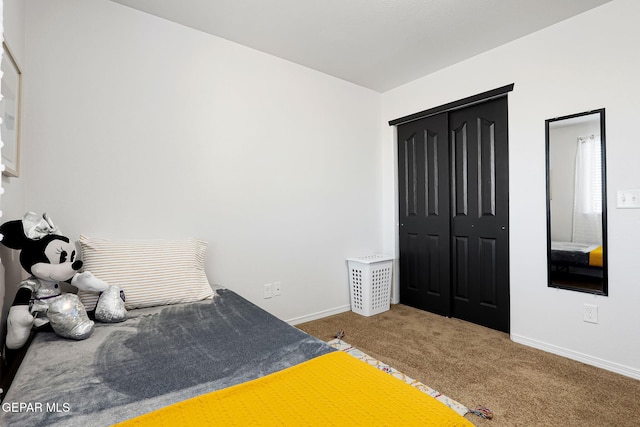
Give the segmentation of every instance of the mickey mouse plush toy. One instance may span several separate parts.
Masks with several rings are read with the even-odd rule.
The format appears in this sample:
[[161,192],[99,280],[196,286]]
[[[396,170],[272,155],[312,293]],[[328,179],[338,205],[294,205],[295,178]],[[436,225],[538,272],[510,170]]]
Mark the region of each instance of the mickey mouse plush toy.
[[84,307],[76,294],[61,292],[60,282],[67,282],[79,289],[97,292],[102,292],[96,311],[96,319],[101,321],[116,322],[126,320],[123,291],[105,292],[110,286],[89,272],[78,273],[84,263],[76,258],[76,246],[69,238],[61,235],[46,213],[40,218],[37,214],[29,212],[20,220],[6,222],[0,226],[1,243],[8,248],[20,250],[20,264],[32,276],[21,282],[8,315],[6,345],[7,349],[19,349],[26,343],[33,325],[38,330],[50,326],[57,335],[67,338],[81,340],[90,336],[94,328],[94,322],[90,320]]

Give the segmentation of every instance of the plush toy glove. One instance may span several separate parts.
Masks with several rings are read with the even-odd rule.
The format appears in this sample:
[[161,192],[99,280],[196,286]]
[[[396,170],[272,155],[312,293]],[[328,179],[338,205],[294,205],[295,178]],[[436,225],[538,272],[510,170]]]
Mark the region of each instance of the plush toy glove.
[[101,322],[109,323],[113,323],[125,321],[127,318],[127,312],[125,306],[125,293],[117,286],[111,284],[108,289],[101,293],[95,309],[95,319]]
[[35,318],[30,314],[28,305],[18,305],[16,306],[12,306],[9,310],[7,321],[7,328],[6,347],[10,349],[19,349],[25,344],[28,339]]
[[91,272],[87,271],[82,273],[78,273],[71,279],[71,284],[80,290],[96,292],[102,292],[108,288],[108,284],[100,279],[94,276]]

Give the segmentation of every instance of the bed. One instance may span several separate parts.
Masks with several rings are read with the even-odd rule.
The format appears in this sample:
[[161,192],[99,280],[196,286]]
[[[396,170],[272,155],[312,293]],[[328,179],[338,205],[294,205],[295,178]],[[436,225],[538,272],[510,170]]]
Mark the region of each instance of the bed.
[[569,242],[563,242],[553,241],[551,244],[551,251],[550,256],[552,272],[571,274],[579,274],[579,275],[599,278],[603,278],[603,249],[601,245],[597,244],[588,244]]
[[[395,378],[348,355],[280,320],[228,289],[217,287],[210,295],[200,300],[129,309],[127,321],[115,324],[97,324],[93,336],[81,341],[64,340],[53,333],[38,332],[35,336],[2,403],[0,425],[59,426],[108,426],[123,422],[128,426],[171,425],[179,419],[181,425],[260,425],[264,424],[293,425],[325,425],[329,419],[335,424],[361,425],[418,423],[422,425],[471,425],[468,421],[440,402]],[[105,254],[90,263],[100,271]],[[194,262],[202,269],[200,258]],[[183,277],[183,272],[172,283]]]

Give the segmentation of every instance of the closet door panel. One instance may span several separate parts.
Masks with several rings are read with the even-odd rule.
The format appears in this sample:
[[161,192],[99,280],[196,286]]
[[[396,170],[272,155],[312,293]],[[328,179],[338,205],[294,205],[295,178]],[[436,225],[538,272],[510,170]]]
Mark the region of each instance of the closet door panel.
[[[456,168],[454,176],[455,183],[452,187],[452,198],[456,206],[452,220],[452,242],[466,241],[468,252],[455,251],[453,257],[464,256],[464,261],[454,259],[456,289],[465,290],[464,294],[458,290],[452,300],[452,316],[503,331],[509,331],[508,192],[508,141],[506,97],[462,109],[450,113],[450,123],[453,157],[465,156],[465,160],[460,158],[452,159],[452,167]],[[467,204],[465,210],[458,206],[462,200]],[[461,282],[463,278],[468,281],[465,288]],[[459,182],[466,176],[466,182]]]
[[450,305],[450,230],[448,146],[448,137],[447,114],[445,113],[398,126],[399,211],[400,221],[400,299],[402,303],[444,315],[449,315]]
[[451,161],[452,175],[451,179],[452,201],[452,210],[455,216],[466,216],[468,213],[468,201],[469,193],[468,189],[469,171],[468,165],[469,157],[467,132],[468,128],[466,123],[463,122],[460,126],[451,131],[451,143],[452,147],[451,154]]

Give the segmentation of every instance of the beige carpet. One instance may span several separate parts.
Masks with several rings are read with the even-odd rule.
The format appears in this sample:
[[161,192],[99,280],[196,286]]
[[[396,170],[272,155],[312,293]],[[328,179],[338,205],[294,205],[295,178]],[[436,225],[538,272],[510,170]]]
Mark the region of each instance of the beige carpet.
[[338,330],[344,330],[344,340],[366,353],[386,363],[411,377],[473,409],[477,405],[484,405],[493,411],[495,417],[488,421],[470,413],[465,417],[479,426],[640,426],[640,381],[512,342],[506,334],[456,319],[446,318],[402,305],[392,305],[390,311],[369,317],[349,312],[298,325],[300,329],[325,341],[329,341]]

